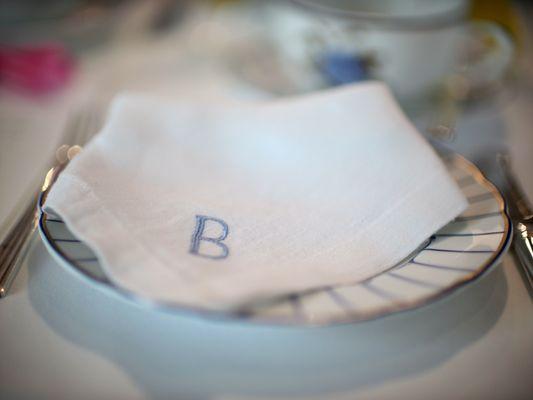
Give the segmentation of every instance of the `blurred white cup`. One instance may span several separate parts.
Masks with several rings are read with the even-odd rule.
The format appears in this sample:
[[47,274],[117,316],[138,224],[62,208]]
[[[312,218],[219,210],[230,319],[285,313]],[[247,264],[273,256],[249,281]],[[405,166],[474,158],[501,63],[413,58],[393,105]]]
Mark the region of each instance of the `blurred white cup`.
[[355,57],[365,64],[369,78],[384,80],[400,99],[413,99],[422,97],[440,88],[452,76],[459,74],[473,87],[489,85],[503,77],[513,59],[514,45],[510,37],[500,26],[488,21],[467,21],[469,4],[468,0],[337,0],[333,1],[319,0],[293,0],[294,11],[276,20],[278,42],[295,69],[293,76],[300,76],[303,83],[299,86],[305,90],[310,89],[304,81],[316,84],[317,79],[310,79],[299,72],[307,73],[329,54],[338,54]]

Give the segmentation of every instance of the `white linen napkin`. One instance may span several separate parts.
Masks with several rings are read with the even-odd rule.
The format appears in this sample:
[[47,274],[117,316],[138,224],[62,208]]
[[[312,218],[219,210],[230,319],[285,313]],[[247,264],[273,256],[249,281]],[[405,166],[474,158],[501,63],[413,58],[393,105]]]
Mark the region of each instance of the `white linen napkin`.
[[111,280],[121,287],[151,299],[213,309],[232,309],[261,298],[328,285],[356,282],[381,272],[404,258],[433,233],[459,214],[466,206],[466,200],[431,147],[402,114],[387,88],[375,81],[289,99],[242,105],[201,104],[190,101],[170,101],[138,95],[124,95],[115,100],[105,127],[60,176],[46,200],[46,208],[60,215],[76,235],[95,250]]

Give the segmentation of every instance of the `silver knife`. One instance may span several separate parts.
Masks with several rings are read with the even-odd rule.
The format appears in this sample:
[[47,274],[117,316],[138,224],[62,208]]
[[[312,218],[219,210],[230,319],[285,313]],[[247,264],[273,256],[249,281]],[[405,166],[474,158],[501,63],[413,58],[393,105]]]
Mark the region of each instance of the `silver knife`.
[[508,155],[500,154],[498,157],[498,161],[501,167],[507,186],[505,189],[505,194],[507,198],[510,215],[513,222],[514,228],[513,247],[523,269],[525,280],[529,285],[530,294],[533,289],[533,210],[526,196],[512,173]]

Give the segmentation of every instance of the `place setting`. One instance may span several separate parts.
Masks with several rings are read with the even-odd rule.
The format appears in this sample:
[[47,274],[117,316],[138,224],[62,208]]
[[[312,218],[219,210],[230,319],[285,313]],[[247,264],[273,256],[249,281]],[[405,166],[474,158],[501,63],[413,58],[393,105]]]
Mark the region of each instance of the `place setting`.
[[[0,50],[0,89],[8,106],[1,114],[7,134],[0,141],[0,182],[20,182],[9,190],[0,225],[0,320],[12,340],[21,333],[13,306],[35,327],[54,338],[47,357],[61,347],[72,358],[72,348],[101,356],[111,371],[125,372],[142,399],[204,392],[180,378],[173,384],[173,374],[201,378],[200,368],[221,378],[225,372],[218,355],[220,345],[228,362],[228,383],[249,366],[250,380],[241,382],[244,390],[206,389],[209,398],[234,394],[266,399],[279,388],[279,395],[354,394],[383,390],[390,399],[399,383],[429,388],[431,378],[449,384],[453,372],[487,364],[486,349],[512,335],[533,294],[532,210],[517,155],[528,153],[501,133],[502,128],[520,130],[528,124],[496,123],[488,109],[504,108],[525,89],[526,68],[519,63],[521,33],[512,11],[498,13],[473,1],[335,2],[297,0],[284,2],[123,2],[69,6],[49,19],[68,22],[68,29],[42,24],[23,33],[8,25],[0,27],[21,37]],[[530,348],[524,343],[532,322],[521,318],[520,343],[525,358]],[[71,365],[99,377],[94,360],[83,368],[82,357]],[[30,355],[6,348],[7,359],[34,360]],[[26,45],[43,31],[58,41]],[[135,331],[125,343],[116,343],[114,323],[118,332]],[[298,367],[290,386],[278,374],[291,376],[290,363]],[[471,389],[486,394],[480,373]],[[351,376],[351,362],[360,361],[361,376]],[[87,33],[75,30],[76,21],[87,21]],[[322,356],[328,379],[318,380]],[[334,369],[345,368],[338,376],[341,387],[335,387]],[[395,348],[403,342],[413,358]],[[20,349],[34,341],[31,331]],[[391,366],[377,366],[390,355]],[[23,367],[6,374],[18,378]],[[404,391],[399,398],[419,398]],[[42,372],[39,359],[31,366]],[[518,357],[517,344],[508,351]],[[525,383],[512,392],[522,394]]]
[[[237,7],[231,18],[222,12],[207,31],[218,37],[221,24],[240,17],[241,30],[258,16],[270,15],[277,34],[291,23],[302,27],[290,35],[294,44],[308,47],[307,59],[322,60],[314,73],[295,60],[279,75],[296,73],[292,91],[280,97],[270,95],[252,100],[221,101],[204,95],[190,100],[167,91],[125,85],[129,93],[115,95],[119,87],[88,101],[70,119],[43,188],[24,214],[12,248],[23,250],[28,232],[36,228],[50,253],[69,270],[77,272],[87,282],[118,292],[133,301],[174,312],[191,312],[199,316],[242,320],[265,324],[324,325],[364,321],[427,305],[466,287],[492,268],[510,246],[511,224],[502,195],[470,161],[438,144],[454,128],[441,117],[428,127],[432,145],[402,111],[422,102],[434,103],[430,96],[453,66],[438,69],[428,65],[416,73],[426,81],[394,75],[415,65],[387,65],[391,72],[376,65],[379,58],[413,63],[388,53],[395,46],[410,52],[428,52],[411,46],[418,41],[433,49],[438,38],[448,41],[447,63],[454,61],[455,42],[474,28],[450,25],[463,10],[461,1],[442,10],[426,4],[410,25],[406,21],[407,9],[398,15],[393,9],[382,14],[393,30],[407,31],[406,41],[393,44],[386,29],[375,38],[361,27],[361,20],[381,26],[372,9],[354,14],[314,2],[290,5]],[[482,26],[499,46],[480,53],[467,74],[450,77],[475,82],[471,94],[499,79],[509,61],[509,43],[496,27]],[[340,54],[366,55],[375,54],[364,75],[338,80]],[[438,19],[435,36],[420,37],[420,28]],[[238,40],[226,50],[240,59],[244,47]],[[9,270],[16,271],[21,256],[12,250]],[[300,40],[304,36],[321,37],[321,48]],[[138,67],[140,74],[159,66],[146,61]],[[160,77],[159,81],[177,89],[184,84]],[[346,46],[352,34],[364,46]],[[5,291],[16,274],[6,272]],[[445,92],[455,108],[462,103]],[[335,10],[348,17],[339,23]],[[258,61],[249,54],[242,64]],[[251,82],[260,88],[263,83],[251,76]],[[267,35],[257,41],[278,39]],[[320,25],[312,24],[322,14]],[[298,18],[307,24],[295,24]]]
[[[329,92],[315,98],[231,109],[211,109],[212,118],[222,119],[198,137],[188,136],[205,123],[205,108],[186,110],[189,127],[171,123],[181,111],[179,105],[141,97],[121,98],[114,103],[102,132],[57,177],[57,181],[43,193],[38,232],[52,255],[65,267],[77,272],[90,284],[98,284],[136,301],[174,312],[192,312],[204,317],[239,319],[267,324],[320,325],[361,321],[419,307],[446,296],[476,280],[498,262],[510,243],[510,223],[502,196],[475,166],[457,154],[435,154],[404,118],[385,88],[375,82]],[[366,120],[365,126],[375,126],[369,133],[344,134],[344,126],[362,126],[352,114],[351,107],[363,110],[362,116],[375,115],[383,106],[398,119],[394,133],[387,133],[388,125]],[[346,104],[346,115],[335,111],[335,119],[348,118],[336,128],[325,110],[319,118],[329,128],[325,137],[310,118],[290,120],[291,113],[300,114],[310,107],[327,110],[327,103]],[[385,207],[369,219],[361,205],[367,193],[356,190],[359,173],[370,182],[384,182],[372,195]],[[332,159],[344,168],[327,174],[339,177],[337,185],[320,194],[321,179]],[[319,217],[312,235],[307,236],[302,227],[312,228],[313,210],[307,202],[308,198],[337,224],[330,227]],[[317,246],[332,236],[347,243],[342,256]],[[414,169],[403,173],[402,184],[387,182],[401,163],[413,165]],[[298,161],[283,161],[283,169],[274,161],[289,145]],[[375,155],[365,149],[365,143],[373,143],[374,135],[391,137],[375,139],[384,146]],[[158,142],[156,126],[168,126],[161,138],[168,152],[166,161]],[[415,165],[432,162],[427,185]],[[375,263],[371,249],[391,254],[390,259]],[[438,193],[433,187],[435,178],[443,179],[436,186],[448,185],[449,193]],[[396,204],[396,199],[410,198],[408,213]],[[385,156],[384,165],[364,171],[367,165]],[[354,177],[344,176],[349,160],[354,162]],[[442,219],[422,230],[428,219],[443,213]],[[403,134],[402,142],[390,148],[386,141]],[[121,267],[138,269],[138,276],[125,276]],[[218,145],[210,147],[208,137],[216,143],[229,143],[218,156]],[[187,186],[186,192],[173,185],[179,175]],[[354,221],[363,221],[353,233],[354,243],[348,232]],[[151,249],[161,247],[155,254],[166,254],[170,261],[161,262]],[[198,193],[200,203],[186,198],[187,193]],[[410,228],[415,236],[410,243],[403,237]],[[85,160],[85,164],[71,177],[69,171]],[[227,172],[227,181],[215,173],[216,169]],[[233,281],[239,281],[243,293],[237,294]],[[248,126],[241,118],[245,112],[251,120]],[[156,164],[170,171],[161,176]],[[180,275],[190,276],[191,282],[181,282]],[[302,203],[295,207],[288,199],[299,199]],[[156,160],[142,160],[153,151]],[[130,121],[134,114],[145,126]],[[450,204],[450,193],[456,196],[456,204]],[[352,178],[356,189],[347,189]],[[295,252],[299,258],[284,259]],[[135,237],[135,226],[143,227]],[[262,123],[252,120],[253,112]],[[263,121],[262,113],[271,115]],[[386,212],[391,206],[395,215]],[[307,160],[313,160],[313,170]]]

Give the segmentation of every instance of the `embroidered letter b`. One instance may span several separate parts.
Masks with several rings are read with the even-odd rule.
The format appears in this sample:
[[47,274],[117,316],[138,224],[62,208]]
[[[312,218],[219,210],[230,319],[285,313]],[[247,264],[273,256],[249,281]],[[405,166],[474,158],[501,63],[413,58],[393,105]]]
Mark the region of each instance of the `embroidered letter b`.
[[[214,259],[225,259],[229,254],[229,250],[226,244],[222,243],[223,240],[227,238],[229,231],[228,225],[222,220],[216,218],[200,215],[196,215],[196,226],[193,234],[191,238],[191,244],[189,252],[194,255]],[[220,234],[214,237],[204,236],[204,231],[208,230],[211,231],[215,228],[215,224],[219,226]],[[203,249],[200,253],[202,241],[205,242],[209,242],[218,247],[218,252],[213,252],[213,249]]]

